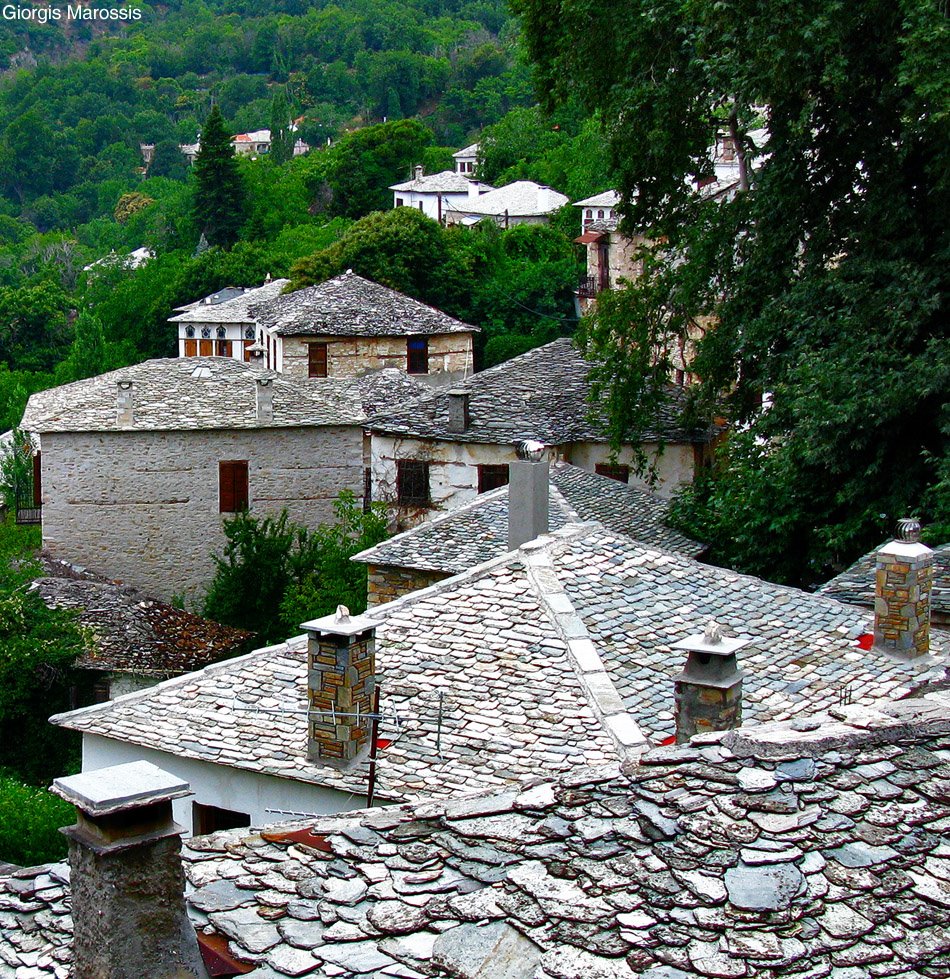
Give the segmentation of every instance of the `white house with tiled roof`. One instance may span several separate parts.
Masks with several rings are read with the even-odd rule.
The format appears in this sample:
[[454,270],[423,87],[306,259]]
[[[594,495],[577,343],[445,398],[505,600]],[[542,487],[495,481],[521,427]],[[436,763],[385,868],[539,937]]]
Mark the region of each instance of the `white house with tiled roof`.
[[453,208],[446,209],[444,219],[447,224],[471,225],[488,219],[504,229],[522,224],[547,224],[555,211],[569,203],[569,197],[549,187],[530,181],[517,181],[473,198],[466,199]]
[[416,166],[413,179],[390,186],[394,194],[393,207],[413,207],[440,223],[444,223],[447,212],[462,209],[472,200],[493,190],[493,188],[461,173],[448,170],[428,175],[424,174],[422,166]]
[[453,158],[455,162],[455,172],[467,176],[474,180],[478,159],[479,147],[479,143],[475,142],[453,153]]

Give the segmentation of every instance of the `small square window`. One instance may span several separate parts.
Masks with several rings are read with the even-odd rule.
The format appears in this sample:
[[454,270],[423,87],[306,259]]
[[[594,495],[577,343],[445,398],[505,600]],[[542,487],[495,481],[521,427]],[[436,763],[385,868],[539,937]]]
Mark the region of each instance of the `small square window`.
[[629,483],[630,467],[625,465],[595,464],[595,472],[599,475],[625,483]]
[[410,337],[407,341],[407,371],[411,374],[425,374],[429,373],[428,356],[428,337]]
[[478,466],[478,494],[484,493],[509,484],[509,467],[505,464],[484,464]]
[[416,506],[428,506],[430,502],[429,473],[429,463],[417,460],[397,460],[397,501],[399,505]]

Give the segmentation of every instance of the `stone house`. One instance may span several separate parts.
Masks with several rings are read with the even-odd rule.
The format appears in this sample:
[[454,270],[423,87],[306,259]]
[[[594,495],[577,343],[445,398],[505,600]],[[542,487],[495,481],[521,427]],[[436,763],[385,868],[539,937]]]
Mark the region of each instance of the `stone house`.
[[455,172],[461,174],[465,175],[473,179],[476,171],[479,149],[479,143],[473,143],[453,153],[453,158],[455,162]]
[[436,174],[424,175],[422,166],[416,166],[412,180],[398,183],[389,187],[394,193],[394,207],[406,206],[416,208],[432,219],[444,224],[447,211],[464,209],[468,202],[492,190],[492,187],[460,173],[448,170]]
[[[427,519],[436,511],[451,509],[507,482],[507,465],[516,458],[515,444],[525,439],[540,439],[561,459],[579,467],[641,486],[634,470],[635,446],[627,445],[614,454],[607,438],[604,414],[590,404],[589,364],[570,340],[565,337],[465,379],[455,390],[441,390],[398,411],[377,415],[370,419],[372,497],[388,504],[401,530]],[[643,439],[642,448],[658,470],[657,493],[668,498],[681,483],[689,482],[708,459],[719,433],[715,429],[687,430],[677,420],[677,408],[668,407]]]
[[320,387],[299,384],[268,371],[222,357],[154,360],[32,395],[21,425],[42,438],[43,541],[52,556],[78,563],[168,601],[178,594],[194,599],[205,589],[214,573],[212,553],[223,551],[223,520],[248,506],[257,515],[287,510],[294,521],[310,526],[333,519],[333,502],[343,488],[363,496],[362,426],[365,419],[357,386],[336,381]]
[[[853,606],[709,566],[589,524],[572,524],[459,574],[355,617],[336,615],[303,624],[304,635],[125,697],[55,717],[52,722],[83,733],[83,771],[145,760],[192,784],[194,801],[176,803],[175,818],[186,827],[257,825],[279,814],[331,813],[359,806],[364,798],[386,803],[449,798],[471,792],[516,790],[532,778],[563,778],[585,766],[635,762],[650,745],[746,723],[761,725],[847,704],[871,707],[907,695],[945,677],[948,648],[945,637],[935,636],[931,648],[901,657],[864,640],[878,629],[874,615]],[[722,635],[707,628],[714,618]]]
[[549,187],[530,181],[518,181],[461,201],[454,207],[444,209],[444,223],[470,225],[486,220],[494,221],[500,228],[507,228],[522,224],[548,224],[553,213],[570,202],[566,196]]
[[473,371],[473,336],[480,328],[459,321],[439,310],[349,271],[320,284],[251,304],[250,311],[258,324],[266,365],[291,379],[303,381],[328,378],[352,378],[386,368],[396,368],[434,383],[446,383]]
[[175,309],[176,315],[168,320],[178,326],[178,357],[230,357],[241,362],[253,362],[254,346],[257,336],[256,319],[250,314],[250,305],[276,298],[290,282],[286,279],[277,279],[256,287],[226,287],[200,300]]
[[[478,495],[474,500],[355,555],[352,559],[367,565],[369,607],[379,605],[440,581],[504,554],[528,540],[571,523],[600,521],[606,529],[652,547],[659,547],[695,558],[704,553],[705,547],[665,525],[669,501],[649,491],[557,461],[549,469],[547,508],[538,525],[516,511],[530,512],[531,503],[518,488],[507,485]],[[512,538],[511,520],[528,529]]]

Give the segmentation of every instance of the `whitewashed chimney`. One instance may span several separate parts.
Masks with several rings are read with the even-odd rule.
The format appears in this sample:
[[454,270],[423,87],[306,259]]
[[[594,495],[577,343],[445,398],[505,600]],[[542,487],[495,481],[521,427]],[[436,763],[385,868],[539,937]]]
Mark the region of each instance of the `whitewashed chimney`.
[[274,395],[273,378],[257,378],[256,383],[256,397],[257,419],[259,423],[266,424],[272,423],[274,419]]
[[303,623],[301,627],[308,635],[308,757],[312,760],[348,762],[353,760],[368,740],[375,689],[375,621],[364,615],[351,615],[346,607],[341,605],[334,614]]
[[172,801],[190,795],[189,784],[147,762],[142,761],[56,779],[51,790],[76,807],[77,823],[62,830],[69,839],[73,930],[72,979],[206,979],[194,929],[186,912],[180,838],[183,829],[172,818]]
[[876,566],[874,621],[874,647],[901,658],[909,659],[927,655],[929,651],[931,600],[934,572],[934,555],[932,550],[920,542],[920,523],[910,518],[899,521],[897,538],[877,551]]
[[117,382],[117,423],[119,427],[131,427],[134,423],[133,382],[130,380],[121,380]]
[[415,179],[417,181],[421,180],[423,176],[424,170],[423,165],[416,165],[414,169]]
[[549,465],[545,444],[535,440],[526,440],[517,446],[518,461],[509,464],[508,513],[508,548],[513,550],[549,531]]

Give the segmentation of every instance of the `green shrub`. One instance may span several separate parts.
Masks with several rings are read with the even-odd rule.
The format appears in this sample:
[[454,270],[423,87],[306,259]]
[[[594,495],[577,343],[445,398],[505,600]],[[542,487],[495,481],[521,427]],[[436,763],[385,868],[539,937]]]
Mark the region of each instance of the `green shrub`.
[[0,775],[0,861],[26,866],[62,860],[67,853],[67,840],[59,831],[60,827],[73,824],[76,820],[73,807],[44,788],[28,785],[10,776]]

